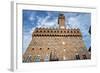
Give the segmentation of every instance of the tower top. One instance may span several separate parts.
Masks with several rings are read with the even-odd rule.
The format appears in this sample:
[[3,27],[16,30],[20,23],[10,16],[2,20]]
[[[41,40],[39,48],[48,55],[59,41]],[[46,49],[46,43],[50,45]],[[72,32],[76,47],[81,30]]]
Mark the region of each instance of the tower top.
[[59,17],[65,17],[64,14],[59,14]]
[[59,28],[61,29],[65,29],[65,18],[64,14],[59,14],[58,20]]

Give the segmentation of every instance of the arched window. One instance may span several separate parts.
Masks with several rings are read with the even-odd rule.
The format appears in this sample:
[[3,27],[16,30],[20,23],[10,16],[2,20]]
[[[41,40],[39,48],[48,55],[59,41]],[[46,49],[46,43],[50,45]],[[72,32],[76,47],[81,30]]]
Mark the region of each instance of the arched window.
[[42,50],[42,48],[39,49]]
[[36,55],[34,58],[34,62],[40,62],[41,55],[40,57],[40,55]]
[[26,62],[32,62],[32,56],[30,55],[29,54],[26,60]]
[[31,49],[34,50],[34,48]]
[[50,49],[49,47],[48,50]]

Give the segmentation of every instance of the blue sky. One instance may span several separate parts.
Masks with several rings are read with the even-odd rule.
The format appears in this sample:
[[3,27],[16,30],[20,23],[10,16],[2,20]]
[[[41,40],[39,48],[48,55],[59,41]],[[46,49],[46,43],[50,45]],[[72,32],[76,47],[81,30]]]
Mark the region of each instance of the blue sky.
[[23,25],[23,47],[22,49],[23,53],[24,53],[28,46],[32,38],[32,33],[35,29],[36,28],[41,28],[39,27],[44,28],[58,28],[58,23],[57,25],[58,21],[57,23],[58,16],[61,12],[62,13],[64,14],[66,19],[65,22],[66,28],[72,29],[73,28],[79,28],[81,31],[83,38],[85,44],[87,48],[89,48],[91,44],[91,37],[89,33],[88,34],[89,28],[91,25],[91,13],[77,12],[66,12],[50,11],[41,11],[37,10],[39,11],[35,10],[24,10],[22,11],[23,17],[22,15]]

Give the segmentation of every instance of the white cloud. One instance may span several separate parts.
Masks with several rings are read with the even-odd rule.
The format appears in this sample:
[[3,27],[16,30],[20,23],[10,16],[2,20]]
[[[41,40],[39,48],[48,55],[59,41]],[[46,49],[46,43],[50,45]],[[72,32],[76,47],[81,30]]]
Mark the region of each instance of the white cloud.
[[37,13],[34,12],[33,11],[29,17],[29,20],[32,21],[36,20],[35,19],[35,14]]
[[79,20],[75,17],[70,17],[67,21],[66,19],[67,24],[65,24],[71,28],[79,28],[80,26],[79,27],[80,23]]
[[34,28],[33,26],[33,29],[38,28],[50,28],[54,27],[54,28],[58,27],[57,20],[57,18],[54,19],[50,21],[47,20],[51,17],[49,16],[50,14],[44,18],[37,16],[37,21],[38,19],[37,24],[38,25]]
[[35,20],[33,16],[30,16],[29,19],[30,21],[34,21]]

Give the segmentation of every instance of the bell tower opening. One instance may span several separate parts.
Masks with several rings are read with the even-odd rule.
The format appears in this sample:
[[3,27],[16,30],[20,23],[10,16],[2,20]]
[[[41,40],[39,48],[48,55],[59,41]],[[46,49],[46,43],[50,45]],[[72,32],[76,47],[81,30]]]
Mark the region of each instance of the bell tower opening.
[[65,18],[64,14],[60,14],[58,18],[58,22],[60,30],[61,29],[65,29]]

